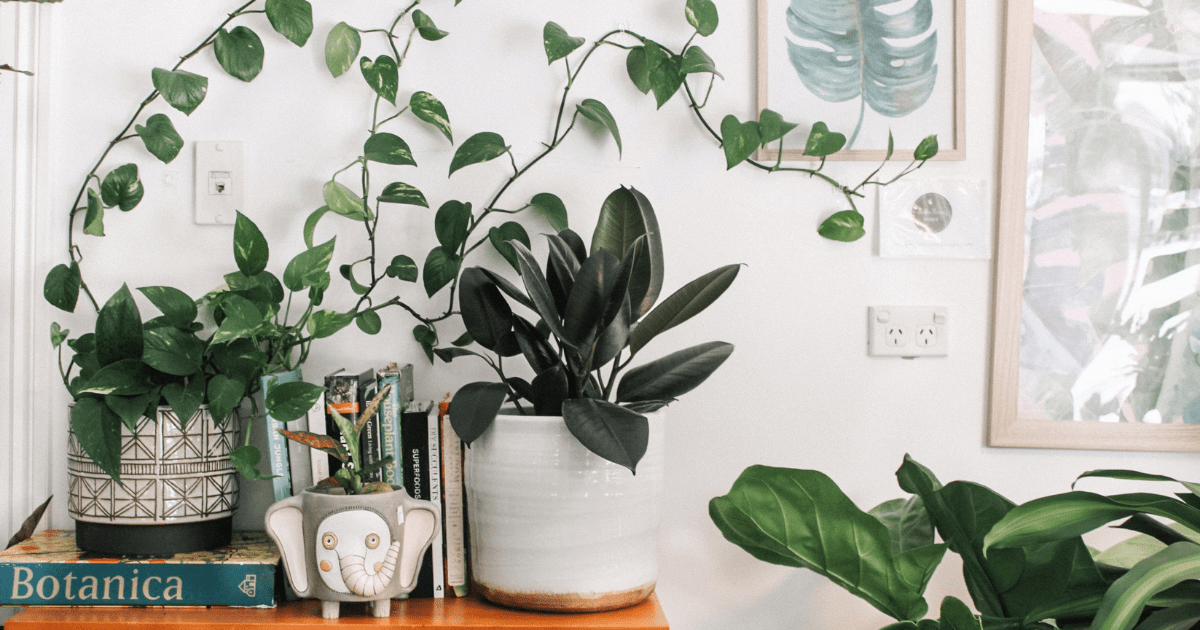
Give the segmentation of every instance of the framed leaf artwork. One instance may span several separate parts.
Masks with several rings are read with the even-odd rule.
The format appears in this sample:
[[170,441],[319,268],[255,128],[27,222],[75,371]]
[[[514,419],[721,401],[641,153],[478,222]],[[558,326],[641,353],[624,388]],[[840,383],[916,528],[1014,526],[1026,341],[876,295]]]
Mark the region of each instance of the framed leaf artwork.
[[995,446],[1200,452],[1200,8],[1196,3],[1170,0],[1009,0],[1006,32],[1000,202],[998,217],[989,444]]
[[965,160],[965,0],[758,0],[758,108],[772,110],[799,127],[780,144],[758,150],[760,160],[776,160],[782,145],[783,160],[817,159],[803,154],[805,133],[817,122],[825,122],[832,131],[846,135],[847,147],[827,159],[880,161],[888,155],[889,135],[894,141],[894,159],[910,158],[921,139],[936,133],[940,148],[935,160]]

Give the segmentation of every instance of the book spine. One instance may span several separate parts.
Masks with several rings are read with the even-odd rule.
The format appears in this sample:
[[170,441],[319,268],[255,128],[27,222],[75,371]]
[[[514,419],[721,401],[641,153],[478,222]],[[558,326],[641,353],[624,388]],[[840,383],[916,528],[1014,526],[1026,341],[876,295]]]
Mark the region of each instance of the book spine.
[[[436,416],[431,410],[427,430],[430,501],[442,509],[443,502],[442,489],[440,425]],[[445,552],[445,528],[440,528],[431,545],[433,574],[433,597],[444,599],[446,592],[444,556]]]
[[[339,439],[345,447],[347,438],[341,434],[333,415],[334,410],[351,423],[357,422],[361,408],[359,397],[358,376],[346,374],[335,374],[326,377],[325,382],[326,413],[325,426],[326,434]],[[334,475],[342,466],[342,462],[332,455],[327,455],[330,476]]]
[[263,375],[260,379],[268,451],[267,455],[270,473],[273,477],[272,484],[275,502],[292,496],[291,469],[289,462],[289,451],[288,440],[278,433],[277,429],[288,428],[286,424],[275,419],[266,412],[265,402],[270,389],[275,385],[299,381],[301,377],[300,369],[271,375]]
[[[422,500],[430,500],[430,494],[428,438],[430,408],[418,405],[404,410],[401,417],[401,441],[402,455],[401,466],[404,487],[412,498]],[[418,574],[416,587],[408,596],[412,598],[433,597],[433,548],[432,544],[425,554]]]
[[[314,485],[331,476],[328,463],[328,456],[323,452],[317,449],[308,449],[312,482]],[[325,428],[326,404],[323,392],[308,413],[308,424],[310,433],[324,434]]]
[[399,472],[398,464],[401,458],[399,443],[401,432],[400,422],[401,394],[400,373],[392,371],[382,371],[379,375],[379,385],[381,389],[389,385],[393,386],[380,405],[379,413],[381,457],[391,456],[393,463],[384,467],[382,471],[382,481],[394,485],[403,485],[403,476]]
[[443,402],[438,405],[439,421],[441,427],[442,455],[443,533],[445,540],[445,576],[447,597],[465,597],[468,591],[465,533],[465,507],[463,493],[463,445],[450,423],[449,402]]
[[275,566],[271,564],[227,564],[59,563],[37,562],[33,563],[0,563],[0,605],[35,606],[208,606],[275,607]]
[[[312,476],[310,448],[305,445],[288,439],[287,443],[288,449],[289,463],[291,470],[291,478],[292,494],[297,495],[313,485],[314,481]],[[308,414],[299,418],[287,423],[287,429],[291,431],[309,432],[309,421]]]
[[[382,458],[380,425],[378,409],[367,420],[360,434],[360,454],[364,468],[376,463]],[[379,390],[376,376],[371,372],[360,376],[359,380],[361,405],[365,408],[375,396]],[[375,471],[366,475],[362,481],[366,482],[382,481],[382,471]]]

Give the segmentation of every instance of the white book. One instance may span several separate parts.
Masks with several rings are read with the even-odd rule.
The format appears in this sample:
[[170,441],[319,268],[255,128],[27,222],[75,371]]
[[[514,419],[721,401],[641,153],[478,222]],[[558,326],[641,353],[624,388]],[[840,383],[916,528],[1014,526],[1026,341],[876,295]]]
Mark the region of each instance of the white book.
[[[324,451],[310,448],[309,453],[311,465],[311,485],[326,479],[330,476],[328,460],[328,456]],[[325,435],[325,398],[323,392],[308,413],[308,424],[310,433]]]

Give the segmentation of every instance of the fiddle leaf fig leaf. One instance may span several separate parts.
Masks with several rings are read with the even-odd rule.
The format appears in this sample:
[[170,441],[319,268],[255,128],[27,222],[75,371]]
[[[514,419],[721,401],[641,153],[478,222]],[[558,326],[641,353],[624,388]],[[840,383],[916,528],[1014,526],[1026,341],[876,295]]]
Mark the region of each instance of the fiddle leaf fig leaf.
[[505,258],[514,269],[519,271],[519,264],[517,260],[515,251],[509,241],[515,240],[530,248],[531,243],[527,232],[521,224],[510,221],[489,230],[488,236],[489,240],[498,253]]
[[43,293],[47,302],[59,309],[68,312],[73,312],[77,304],[82,283],[80,271],[77,263],[73,261],[70,265],[62,264],[56,265],[48,274],[44,283]]
[[855,210],[843,210],[835,213],[822,222],[818,229],[818,233],[825,238],[845,242],[856,241],[865,235],[864,222],[864,216]]
[[648,60],[646,50],[644,46],[637,46],[630,49],[626,57],[626,67],[627,73],[632,82],[638,90],[645,94],[649,93],[651,89]]
[[266,269],[269,258],[269,248],[267,240],[255,223],[237,210],[236,215],[233,244],[235,261],[240,271],[248,277],[257,275]]
[[87,203],[85,217],[83,227],[83,233],[95,236],[105,236],[103,223],[104,215],[104,208],[100,195],[96,193],[92,188],[87,189]]
[[418,279],[418,269],[413,259],[405,255],[397,255],[392,260],[385,272],[387,276],[399,279],[403,281],[414,282]]
[[239,26],[229,31],[223,28],[219,30],[214,43],[214,52],[221,67],[230,75],[244,82],[250,82],[261,72],[264,60],[264,47],[258,35],[252,30],[243,26]]
[[359,60],[360,69],[365,80],[376,93],[394,105],[396,100],[398,85],[398,64],[393,58],[387,55],[381,55],[373,61],[364,56]]
[[628,468],[636,474],[636,465],[645,454],[649,438],[649,424],[645,416],[603,400],[588,398],[563,400],[562,415],[568,429],[588,450],[609,461]]
[[785,121],[779,113],[769,109],[763,109],[759,118],[759,129],[761,146],[765,147],[772,142],[782,139],[784,136],[799,125]]
[[422,276],[427,296],[431,297],[457,277],[461,262],[461,258],[454,252],[440,246],[432,249],[427,256],[424,264]]
[[509,149],[500,135],[492,132],[481,132],[472,136],[460,145],[452,159],[449,170],[449,175],[466,166],[489,161],[505,154]]
[[104,179],[100,188],[101,198],[105,206],[110,207],[117,206],[123,211],[130,211],[139,204],[144,195],[144,187],[138,176],[137,164],[129,163],[112,170]]
[[762,143],[759,123],[754,121],[740,122],[733,114],[724,117],[721,124],[722,143],[727,165],[727,171],[750,157]]
[[142,320],[136,304],[127,286],[123,284],[121,288],[108,300],[98,313],[95,326],[96,353],[100,365],[104,366],[123,359],[142,359],[144,345]]
[[686,74],[706,73],[724,77],[717,71],[714,60],[698,46],[690,46],[684,53],[682,57],[681,73]]
[[286,266],[282,281],[284,285],[291,291],[295,292],[311,287],[320,286],[327,277],[327,270],[332,258],[336,236],[325,243],[308,249],[294,257]]
[[417,165],[412,155],[410,148],[404,140],[391,133],[382,132],[372,134],[366,141],[364,145],[364,157],[369,160],[392,165]]
[[718,15],[716,5],[710,0],[687,0],[685,7],[685,15],[689,24],[693,26],[700,35],[706,37],[714,33],[718,25]]
[[185,329],[191,326],[198,316],[198,309],[194,300],[181,290],[166,286],[148,286],[137,289],[154,304],[175,327]]
[[914,152],[914,159],[920,161],[928,160],[936,156],[939,149],[936,135],[930,135],[922,140]]
[[846,137],[842,134],[830,131],[825,123],[818,121],[812,126],[803,154],[816,157],[824,157],[835,153],[843,148],[846,143]]
[[445,31],[439,30],[431,18],[422,11],[418,9],[413,12],[412,16],[413,22],[417,29],[419,35],[424,39],[428,41],[436,41],[441,39],[449,34]]
[[308,0],[267,0],[265,4],[265,10],[269,21],[275,30],[297,46],[304,47],[313,30],[312,6]]
[[444,106],[438,99],[428,92],[419,91],[410,96],[410,107],[415,115],[420,119],[434,126],[453,144],[453,138],[447,112]]
[[354,220],[370,220],[372,215],[368,207],[361,197],[344,185],[332,179],[324,185],[323,190],[324,201],[331,211]]
[[603,103],[594,99],[585,99],[582,103],[577,106],[577,110],[586,118],[601,125],[609,131],[613,137],[618,147],[619,155],[622,153],[622,144],[620,134],[615,120],[608,108]]
[[377,199],[381,202],[414,205],[429,208],[428,202],[422,192],[415,187],[409,184],[401,182],[393,182],[385,187]]
[[358,55],[361,45],[361,37],[358,31],[345,22],[341,22],[333,27],[326,40],[325,53],[326,64],[332,75],[337,77],[345,73],[351,66],[354,60]]
[[572,37],[559,25],[552,21],[546,23],[543,29],[543,38],[545,50],[549,64],[565,57],[584,44],[585,39],[581,37]]
[[136,125],[135,130],[149,152],[164,163],[170,163],[178,154],[185,143],[176,131],[169,118],[164,114],[159,113],[150,116],[147,120],[145,126]]
[[152,71],[152,81],[156,89],[172,107],[188,115],[194,111],[204,99],[207,91],[208,81],[207,77],[180,70],[171,71],[155,67]]
[[568,215],[565,205],[559,197],[550,193],[540,193],[533,196],[529,204],[541,212],[552,228],[557,231],[561,231],[568,228]]

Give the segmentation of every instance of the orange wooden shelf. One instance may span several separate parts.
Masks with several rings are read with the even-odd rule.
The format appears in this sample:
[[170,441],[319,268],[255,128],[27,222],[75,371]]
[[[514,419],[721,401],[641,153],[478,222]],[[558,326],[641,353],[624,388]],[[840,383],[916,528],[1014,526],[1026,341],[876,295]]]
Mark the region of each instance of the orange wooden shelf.
[[497,607],[478,598],[397,600],[392,602],[390,618],[370,617],[365,604],[342,604],[341,619],[327,620],[320,617],[320,601],[312,600],[285,603],[273,609],[163,607],[153,608],[58,607],[29,607],[8,620],[4,626],[6,630],[146,630],[173,629],[195,630],[206,629],[236,630],[277,629],[310,629],[316,626],[389,626],[407,628],[454,630],[531,630],[574,629],[609,630],[622,629],[645,630],[668,630],[668,624],[657,598],[653,596],[634,607],[603,613],[564,614],[526,612]]

